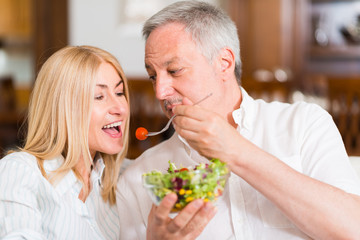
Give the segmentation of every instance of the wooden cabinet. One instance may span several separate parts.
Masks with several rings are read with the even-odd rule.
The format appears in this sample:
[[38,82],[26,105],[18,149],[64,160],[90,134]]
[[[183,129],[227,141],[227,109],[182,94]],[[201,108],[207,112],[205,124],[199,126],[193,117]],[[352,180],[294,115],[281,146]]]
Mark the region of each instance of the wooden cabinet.
[[[11,46],[11,49],[17,56],[25,49],[33,54],[34,72],[36,73],[48,57],[57,50],[68,44],[68,12],[67,5],[68,1],[60,0],[0,0],[0,40],[5,39],[7,46]],[[17,100],[16,105],[21,108],[14,113],[10,110],[6,109],[0,113],[0,157],[4,154],[6,150],[22,143],[22,134],[18,134],[17,130],[24,120],[23,115],[18,115],[18,111],[26,111],[31,88],[22,89],[15,88]],[[30,81],[36,80],[34,76]],[[4,97],[4,94],[0,95],[0,97]],[[10,92],[5,90],[7,94]]]
[[261,68],[270,71],[279,68],[288,70],[293,81],[300,90],[308,90],[313,81],[320,76],[328,76],[332,75],[343,76],[360,76],[360,44],[350,43],[341,33],[340,28],[353,22],[360,13],[360,1],[340,0],[336,1],[330,0],[229,0],[227,8],[237,25],[240,38],[241,52],[243,64],[243,79],[254,78],[254,73]]
[[[310,22],[308,35],[305,70],[310,73],[341,76],[355,76],[360,75],[360,41],[354,42],[348,39],[343,33],[344,29],[356,28],[357,19],[360,14],[360,1],[334,1],[314,0],[309,3],[308,9],[311,22]],[[358,30],[360,35],[360,27]]]
[[285,0],[230,0],[228,7],[230,14],[237,25],[240,39],[241,53],[243,64],[243,78],[252,78],[257,70],[262,69],[272,71],[278,68],[289,70],[294,78],[300,70],[299,68],[302,58],[298,56],[304,53],[303,48],[304,36],[298,33],[302,30],[305,12],[303,9],[307,2],[296,0],[289,1]]
[[31,36],[32,26],[31,21],[32,23],[32,11],[31,13],[32,0],[0,0],[0,37],[20,38],[24,38],[29,39]]

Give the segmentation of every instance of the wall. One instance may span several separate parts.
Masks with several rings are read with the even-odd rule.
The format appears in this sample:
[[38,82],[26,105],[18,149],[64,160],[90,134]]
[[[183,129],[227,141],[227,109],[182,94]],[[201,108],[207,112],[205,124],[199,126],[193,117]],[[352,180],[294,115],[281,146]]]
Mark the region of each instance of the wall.
[[[95,0],[69,0],[69,43],[72,45],[85,45],[83,44],[93,45],[104,49],[110,52],[118,58],[127,76],[131,78],[148,78],[144,66],[144,41],[141,35],[142,24],[145,19],[165,6],[177,0],[107,0],[103,1]],[[137,22],[126,21],[126,13],[132,10],[134,15],[139,13],[139,9],[144,11],[146,16],[140,16]],[[221,0],[206,0],[214,5],[222,1]],[[125,7],[129,7],[124,12]],[[139,4],[138,8],[135,4]],[[139,17],[135,15],[133,18]]]
[[141,37],[141,25],[127,25],[121,24],[121,5],[121,1],[117,0],[108,0],[104,1],[92,0],[69,0],[69,43],[72,45],[93,45],[104,49],[116,56],[122,65],[128,77],[143,77],[147,76],[145,70],[143,61],[144,43]]

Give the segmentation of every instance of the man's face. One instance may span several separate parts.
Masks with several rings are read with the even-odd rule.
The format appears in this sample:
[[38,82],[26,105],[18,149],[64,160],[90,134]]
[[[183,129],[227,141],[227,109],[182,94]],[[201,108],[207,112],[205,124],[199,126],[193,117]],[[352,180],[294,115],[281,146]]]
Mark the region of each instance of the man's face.
[[[146,69],[150,78],[153,82],[155,93],[157,98],[160,102],[164,112],[169,118],[172,114],[172,108],[177,105],[181,104],[183,97],[186,97],[194,103],[201,99],[211,92],[216,95],[215,90],[219,89],[219,80],[216,73],[216,68],[202,55],[192,39],[190,34],[185,31],[183,25],[178,23],[169,23],[156,29],[152,32],[147,40],[145,48],[145,63]],[[214,97],[211,98],[200,104],[207,109],[211,108],[211,103]]]

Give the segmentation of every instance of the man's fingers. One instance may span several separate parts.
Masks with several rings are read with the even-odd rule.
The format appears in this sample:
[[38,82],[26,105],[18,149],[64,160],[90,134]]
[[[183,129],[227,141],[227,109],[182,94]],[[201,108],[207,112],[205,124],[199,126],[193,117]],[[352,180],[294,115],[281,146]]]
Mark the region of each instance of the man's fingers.
[[203,230],[209,222],[215,215],[218,209],[209,202],[208,202],[204,204],[204,205],[193,218],[183,229],[182,232],[183,237],[185,235],[191,234],[192,237],[197,237]]
[[189,99],[186,97],[184,97],[182,101],[182,104],[187,105],[193,105],[193,102]]
[[155,214],[154,212],[155,224],[156,224],[160,225],[165,223],[168,219],[169,218],[168,216],[177,200],[177,195],[173,193],[170,193],[164,197],[160,204],[156,209]]
[[191,220],[197,213],[199,209],[203,206],[203,201],[199,199],[198,199],[196,200],[195,200],[189,204],[168,224],[167,228],[169,232],[173,233],[178,231],[184,228]]
[[173,108],[173,113],[178,115],[180,116],[184,116],[192,118],[197,120],[201,120],[206,119],[206,117],[209,113],[209,111],[199,106],[195,105],[178,105]]

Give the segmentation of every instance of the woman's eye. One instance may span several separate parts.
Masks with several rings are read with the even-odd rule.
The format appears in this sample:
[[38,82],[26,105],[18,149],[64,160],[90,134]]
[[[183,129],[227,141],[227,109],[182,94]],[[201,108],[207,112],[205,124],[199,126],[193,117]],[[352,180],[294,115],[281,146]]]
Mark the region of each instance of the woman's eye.
[[121,96],[120,97],[125,95],[124,92],[120,92],[116,93],[117,96]]
[[95,100],[101,100],[105,97],[102,95],[97,95],[99,96],[95,96]]

